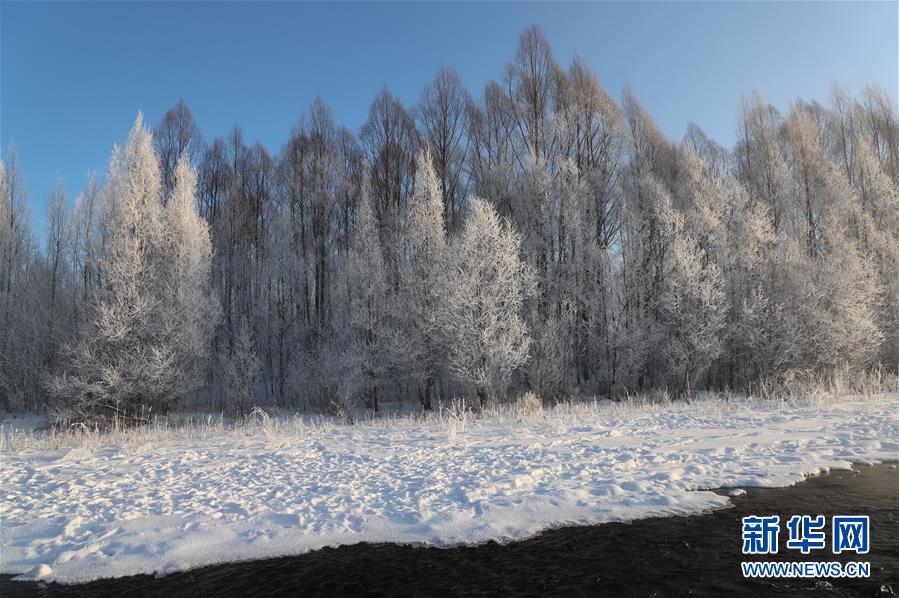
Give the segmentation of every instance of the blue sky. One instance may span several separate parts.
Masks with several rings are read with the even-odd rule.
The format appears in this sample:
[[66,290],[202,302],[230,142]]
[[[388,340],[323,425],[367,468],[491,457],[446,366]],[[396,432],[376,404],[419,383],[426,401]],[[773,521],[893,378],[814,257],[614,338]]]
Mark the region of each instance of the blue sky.
[[61,175],[72,197],[84,186],[89,170],[104,170],[114,142],[122,142],[139,109],[152,125],[181,97],[188,103],[207,140],[225,134],[239,122],[249,143],[258,140],[275,153],[317,94],[331,106],[336,120],[358,131],[373,97],[385,84],[409,106],[441,65],[453,66],[476,97],[512,57],[522,28],[536,22],[549,38],[557,60],[565,66],[576,52],[591,65],[614,98],[629,84],[669,137],[680,138],[692,120],[725,145],[733,144],[741,96],[758,87],[768,101],[784,109],[791,98],[827,100],[832,82],[840,81],[856,93],[868,82],[878,82],[897,97],[897,2],[705,2],[305,3],[115,3],[99,2],[32,3],[4,1],[0,3],[0,140],[4,149],[14,139],[31,199],[32,222],[40,234],[47,197]]

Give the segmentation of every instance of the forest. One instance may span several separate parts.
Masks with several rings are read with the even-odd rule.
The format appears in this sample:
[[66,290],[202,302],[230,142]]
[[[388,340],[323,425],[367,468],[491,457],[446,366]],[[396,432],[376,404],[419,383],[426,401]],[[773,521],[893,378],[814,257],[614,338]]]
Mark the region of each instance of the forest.
[[663,390],[684,399],[702,389],[741,392],[760,384],[805,373],[895,371],[899,362],[899,119],[894,98],[874,84],[856,96],[836,83],[826,105],[795,99],[784,114],[751,92],[740,106],[735,147],[722,147],[692,123],[679,143],[669,140],[627,87],[617,103],[579,57],[560,65],[537,27],[523,31],[513,57],[496,80],[472,94],[451,67],[441,68],[413,106],[405,106],[385,87],[375,98],[359,132],[336,124],[324,100],[316,98],[276,153],[246,140],[237,126],[224,138],[204,139],[186,103],[179,101],[153,126],[138,116],[125,141],[73,201],[62,181],[49,199],[45,231],[37,235],[29,221],[25,178],[11,146],[0,170],[0,410],[47,410],[65,422],[139,421],[175,410],[245,414],[255,406],[342,411],[402,400],[429,410],[439,401],[465,396],[480,406],[528,391],[548,402],[589,395],[617,399],[633,392]]

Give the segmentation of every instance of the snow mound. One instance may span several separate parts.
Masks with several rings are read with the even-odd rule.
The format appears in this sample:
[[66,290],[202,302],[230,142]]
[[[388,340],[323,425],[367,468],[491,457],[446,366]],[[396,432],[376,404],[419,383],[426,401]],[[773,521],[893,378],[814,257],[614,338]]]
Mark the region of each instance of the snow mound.
[[45,564],[39,564],[27,572],[20,575],[15,578],[16,580],[25,581],[35,581],[48,578],[53,572],[52,568]]
[[0,473],[0,571],[66,583],[141,573],[160,574],[217,563],[303,553],[320,547],[370,541],[441,545],[525,538],[549,527],[701,512],[730,505],[729,498],[705,489],[789,485],[812,473],[899,457],[899,397],[893,396],[818,406],[757,402],[700,402],[630,410],[599,405],[566,413],[547,410],[526,416],[440,421],[404,420],[348,426],[271,425],[252,434],[238,429],[187,437],[162,435],[151,440],[80,448],[30,449],[3,455]]

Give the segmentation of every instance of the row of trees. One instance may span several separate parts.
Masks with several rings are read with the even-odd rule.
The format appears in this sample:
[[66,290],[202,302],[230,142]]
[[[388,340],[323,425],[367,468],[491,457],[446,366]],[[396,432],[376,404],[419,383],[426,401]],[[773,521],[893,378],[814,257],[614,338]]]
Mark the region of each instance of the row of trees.
[[679,145],[668,141],[629,89],[617,105],[579,58],[563,70],[537,28],[528,28],[501,79],[488,84],[479,100],[471,96],[452,69],[442,68],[409,111],[386,89],[376,97],[359,135],[336,125],[323,101],[317,99],[276,156],[244,141],[240,129],[206,144],[187,106],[179,102],[150,133],[138,121],[125,146],[115,152],[104,181],[94,176],[71,210],[62,185],[51,197],[43,248],[37,248],[25,216],[26,194],[14,153],[8,154],[0,181],[0,313],[6,334],[0,349],[0,397],[7,406],[88,405],[105,410],[165,409],[176,399],[199,408],[250,407],[255,401],[300,406],[363,401],[376,408],[381,397],[416,398],[428,408],[435,393],[503,394],[510,384],[551,398],[578,392],[607,394],[662,387],[686,393],[697,387],[745,387],[757,380],[797,369],[895,367],[899,361],[899,119],[893,99],[873,85],[856,98],[836,86],[829,107],[796,100],[784,116],[755,94],[742,107],[735,148],[722,148],[692,124]]

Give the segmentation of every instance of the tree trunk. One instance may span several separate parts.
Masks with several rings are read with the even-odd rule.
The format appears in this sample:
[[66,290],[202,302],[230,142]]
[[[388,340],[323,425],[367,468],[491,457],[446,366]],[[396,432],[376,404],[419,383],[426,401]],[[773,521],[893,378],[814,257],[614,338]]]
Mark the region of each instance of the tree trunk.
[[430,377],[419,390],[419,397],[423,410],[428,411],[432,410],[431,391],[433,385],[433,381]]
[[477,396],[479,401],[479,405],[482,411],[486,407],[487,399],[487,392],[485,388],[479,387],[477,391]]

